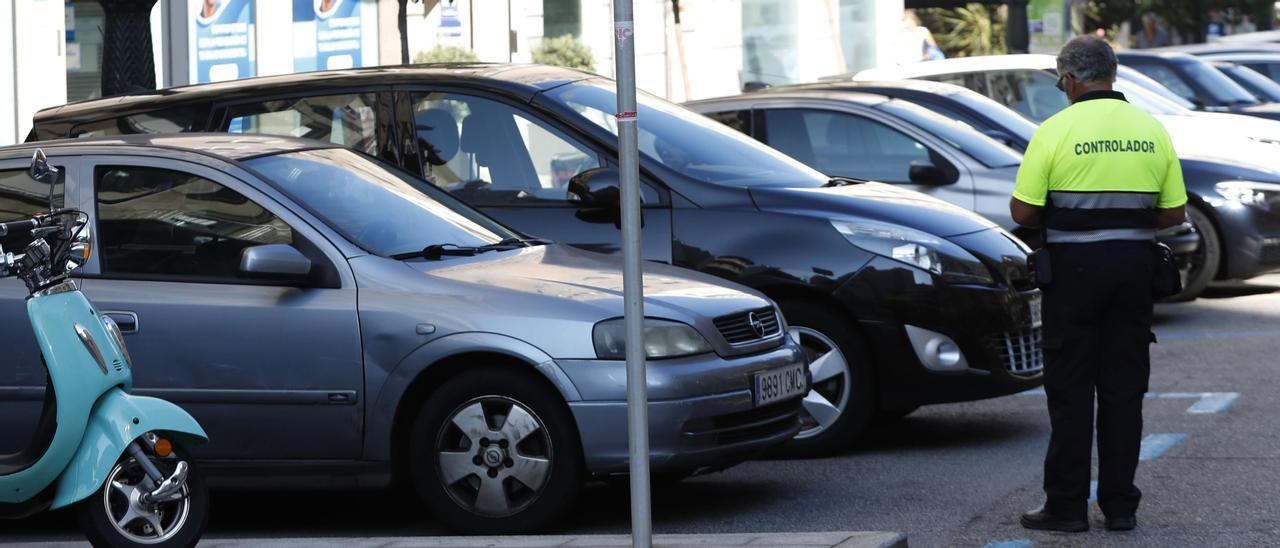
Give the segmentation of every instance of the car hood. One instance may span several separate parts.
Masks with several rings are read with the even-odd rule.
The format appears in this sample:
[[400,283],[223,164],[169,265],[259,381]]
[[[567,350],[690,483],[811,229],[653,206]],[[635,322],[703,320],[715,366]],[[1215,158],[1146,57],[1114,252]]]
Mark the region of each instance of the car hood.
[[1280,121],[1269,120],[1256,117],[1231,114],[1209,113],[1199,113],[1190,115],[1156,115],[1157,119],[1162,123],[1168,132],[1179,157],[1243,165],[1268,171],[1280,171]]
[[750,189],[754,201],[761,210],[835,218],[859,218],[901,225],[944,237],[970,233],[995,227],[994,223],[968,210],[921,193],[882,183],[868,182],[835,187],[813,188],[792,188],[758,187]]
[[[552,244],[439,261],[408,261],[411,267],[438,281],[460,285],[457,290],[508,308],[593,322],[624,315],[622,258],[585,251],[562,245]],[[645,317],[672,319],[698,326],[723,315],[771,306],[771,302],[758,292],[709,275],[667,265],[643,261]]]

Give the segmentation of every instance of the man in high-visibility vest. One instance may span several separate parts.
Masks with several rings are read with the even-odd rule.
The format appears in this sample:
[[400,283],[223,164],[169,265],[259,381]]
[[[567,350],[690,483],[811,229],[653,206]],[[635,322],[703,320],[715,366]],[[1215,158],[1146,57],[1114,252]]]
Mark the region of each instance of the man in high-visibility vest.
[[1044,377],[1052,430],[1044,468],[1045,506],[1022,515],[1021,522],[1026,528],[1073,532],[1086,531],[1096,390],[1099,467],[1097,495],[1107,530],[1130,530],[1136,526],[1135,514],[1142,494],[1134,483],[1142,431],[1142,404],[1150,375],[1149,344],[1153,342],[1151,286],[1158,255],[1153,242],[1156,230],[1183,223],[1186,194],[1179,162],[1163,125],[1112,89],[1118,60],[1110,46],[1095,36],[1080,36],[1065,44],[1057,59],[1058,87],[1066,93],[1072,105],[1045,121],[1034,134],[1019,170],[1010,206],[1014,221],[1029,227],[1044,227],[1050,281],[1044,284]]

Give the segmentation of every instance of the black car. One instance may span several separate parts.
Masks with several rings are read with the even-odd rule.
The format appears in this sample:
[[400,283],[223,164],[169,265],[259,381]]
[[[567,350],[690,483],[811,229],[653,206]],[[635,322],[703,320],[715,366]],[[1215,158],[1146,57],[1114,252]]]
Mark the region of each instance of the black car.
[[[814,390],[806,400],[805,428],[789,447],[798,454],[828,450],[851,444],[876,414],[901,415],[921,405],[1006,395],[1041,385],[1042,356],[1039,346],[1039,294],[1028,275],[1025,246],[989,221],[929,197],[885,185],[826,177],[720,124],[643,93],[639,104],[644,257],[718,275],[758,289],[779,302],[794,334],[811,354]],[[592,250],[615,254],[620,248],[614,82],[586,73],[548,66],[483,65],[381,68],[268,77],[144,93],[77,103],[43,111],[36,116],[32,139],[123,133],[203,130],[294,135],[343,144],[400,165],[520,231]]]
[[1135,69],[1158,82],[1195,105],[1198,110],[1225,112],[1232,112],[1271,119],[1280,119],[1280,104],[1261,101],[1246,89],[1224,74],[1204,59],[1183,53],[1171,52],[1159,53],[1127,51],[1117,53],[1117,59],[1121,64]]
[[[1272,172],[1217,159],[1183,157],[1180,161],[1189,198],[1188,217],[1193,229],[1191,233],[1164,233],[1160,239],[1188,257],[1187,290],[1180,298],[1192,298],[1212,280],[1245,279],[1280,270],[1280,209],[1271,207],[1272,200],[1280,201],[1280,176]],[[989,135],[997,137],[1016,150],[1024,152],[1037,126],[1001,105],[988,103],[989,98],[959,86],[923,80],[903,80],[880,82],[845,82],[838,85],[851,90],[871,92],[912,101],[938,113],[963,122]]]

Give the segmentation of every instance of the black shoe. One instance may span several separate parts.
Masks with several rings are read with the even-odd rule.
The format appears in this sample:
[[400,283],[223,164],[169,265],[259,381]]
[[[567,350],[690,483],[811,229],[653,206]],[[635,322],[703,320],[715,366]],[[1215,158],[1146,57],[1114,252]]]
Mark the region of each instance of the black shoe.
[[1109,531],[1128,531],[1133,530],[1136,526],[1136,518],[1131,515],[1129,516],[1109,517],[1105,519],[1105,528]]
[[1067,532],[1084,532],[1089,530],[1089,523],[1083,519],[1060,519],[1042,510],[1033,510],[1022,514],[1020,520],[1023,527],[1028,529]]

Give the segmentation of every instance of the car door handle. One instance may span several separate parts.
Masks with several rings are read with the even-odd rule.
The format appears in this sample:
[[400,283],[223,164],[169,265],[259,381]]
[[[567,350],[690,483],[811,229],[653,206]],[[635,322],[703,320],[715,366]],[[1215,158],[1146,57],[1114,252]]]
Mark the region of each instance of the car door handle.
[[113,320],[119,328],[122,334],[133,334],[139,332],[139,325],[138,316],[135,312],[125,311],[104,311],[103,314]]

